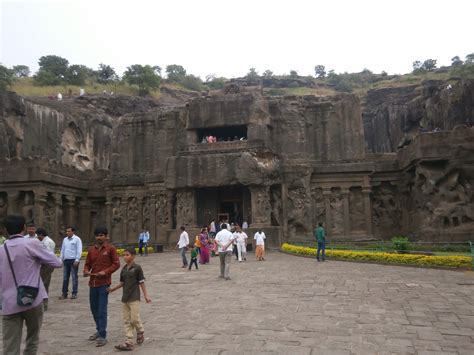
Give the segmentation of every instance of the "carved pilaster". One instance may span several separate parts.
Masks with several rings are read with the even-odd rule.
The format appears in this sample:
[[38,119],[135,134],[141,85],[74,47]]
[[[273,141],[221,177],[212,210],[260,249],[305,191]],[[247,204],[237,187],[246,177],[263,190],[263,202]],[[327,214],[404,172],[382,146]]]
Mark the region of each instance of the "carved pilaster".
[[196,207],[195,198],[195,194],[193,190],[183,190],[177,192],[176,196],[177,200],[177,226],[193,226],[193,227],[197,225]]
[[349,198],[349,193],[350,193],[349,189],[345,188],[341,189],[341,191],[343,199],[343,204],[344,232],[344,236],[348,236],[350,233],[350,219]]
[[91,205],[90,201],[82,198],[79,202],[79,208],[78,229],[78,233],[81,238],[83,242],[90,243],[94,242],[94,236],[89,235],[89,231],[91,230],[91,226],[90,215]]
[[54,193],[52,194],[54,206],[53,209],[53,219],[54,217],[53,224],[53,235],[55,235],[59,237],[61,234],[65,234],[65,231],[63,219],[62,199],[62,195],[58,193]]
[[373,235],[372,222],[372,211],[371,200],[370,196],[372,191],[370,187],[363,187],[362,192],[363,193],[364,205],[365,219],[368,237]]
[[156,195],[151,195],[150,198],[149,202],[150,216],[150,224],[149,229],[151,241],[156,241],[157,231],[156,210],[156,205],[157,199]]
[[8,214],[15,214],[19,213],[19,207],[18,205],[20,193],[19,191],[11,190],[7,190],[8,210]]
[[323,194],[325,209],[325,217],[326,233],[331,236],[331,206],[330,202],[331,194],[331,190],[328,188],[324,188],[322,194]]
[[[45,191],[37,192],[35,190],[34,195],[34,206],[35,224],[38,226],[45,226],[45,215],[44,213],[47,207],[47,194]],[[59,236],[51,234],[52,230],[47,232],[49,233],[51,238],[57,240],[55,239]]]
[[65,195],[65,200],[66,220],[66,224],[69,225],[75,225],[77,222],[77,214],[76,197],[71,195]]
[[267,226],[271,225],[271,208],[269,196],[269,186],[250,186],[251,197],[252,219],[252,227],[258,227]]

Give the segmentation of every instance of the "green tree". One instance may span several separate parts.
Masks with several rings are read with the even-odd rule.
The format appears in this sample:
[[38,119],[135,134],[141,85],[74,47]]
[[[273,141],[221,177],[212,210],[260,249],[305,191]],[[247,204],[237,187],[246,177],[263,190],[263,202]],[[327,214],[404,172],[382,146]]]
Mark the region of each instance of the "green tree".
[[465,63],[470,64],[474,62],[474,53],[472,53],[467,55],[466,55],[465,59]]
[[84,85],[86,80],[89,76],[93,75],[94,71],[86,66],[82,65],[72,65],[67,68],[65,76],[65,82],[71,85]]
[[13,71],[4,66],[0,64],[0,92],[5,92],[8,87],[12,85],[14,78],[14,76]]
[[202,80],[198,77],[193,75],[187,75],[182,79],[181,83],[184,87],[190,90],[197,91],[202,91],[203,89],[203,84]]
[[129,84],[138,86],[140,96],[147,96],[150,92],[159,88],[161,81],[161,77],[157,74],[156,70],[156,66],[145,65],[135,64],[127,68],[123,76],[124,80]]
[[214,90],[218,90],[224,88],[227,79],[223,77],[218,77],[214,74],[209,74],[206,76],[206,80],[205,84],[211,89]]
[[269,79],[273,77],[273,72],[270,70],[265,70],[263,73],[263,77],[267,79]]
[[259,77],[258,73],[255,68],[250,68],[248,74],[247,72],[246,79],[247,79],[251,81],[254,81],[259,79]]
[[463,64],[463,62],[460,58],[459,56],[453,56],[455,57],[451,58],[452,64],[452,66],[458,66]]
[[316,65],[315,68],[315,74],[317,78],[322,78],[326,77],[326,73],[325,66],[323,65]]
[[51,85],[59,85],[65,82],[66,75],[69,64],[68,60],[64,58],[54,55],[49,55],[47,56],[42,56],[39,60],[39,69],[37,73],[34,77],[34,82],[38,85],[42,86]]
[[299,77],[298,76],[298,72],[294,70],[291,70],[290,73],[290,77],[295,78]]
[[437,60],[435,59],[428,59],[424,61],[422,67],[427,71],[433,71],[437,66]]
[[165,70],[167,75],[168,80],[171,81],[179,83],[184,79],[186,75],[186,71],[183,66],[174,64],[170,65],[168,65]]
[[96,72],[97,78],[99,83],[105,84],[118,81],[120,79],[119,78],[114,69],[114,68],[109,65],[104,64],[100,62],[98,71]]
[[28,77],[30,74],[31,73],[29,67],[25,65],[17,65],[12,67],[12,70],[14,74],[17,78]]

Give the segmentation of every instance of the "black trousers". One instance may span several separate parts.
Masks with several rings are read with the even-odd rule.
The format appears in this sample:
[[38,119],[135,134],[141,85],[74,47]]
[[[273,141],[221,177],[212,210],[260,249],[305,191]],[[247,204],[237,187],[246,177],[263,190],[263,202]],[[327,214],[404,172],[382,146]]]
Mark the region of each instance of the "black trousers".
[[194,264],[196,269],[198,269],[197,260],[197,258],[191,258],[191,260],[189,265],[189,269],[190,271],[193,264]]

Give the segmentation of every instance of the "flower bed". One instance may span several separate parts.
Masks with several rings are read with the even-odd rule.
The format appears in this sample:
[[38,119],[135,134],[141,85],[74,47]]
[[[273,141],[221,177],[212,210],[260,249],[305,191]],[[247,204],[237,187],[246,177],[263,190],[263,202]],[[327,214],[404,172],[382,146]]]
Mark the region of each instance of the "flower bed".
[[[401,264],[419,266],[424,266],[454,268],[471,268],[472,257],[463,256],[432,256],[412,254],[403,254],[380,252],[371,252],[340,250],[330,250],[326,249],[326,255],[328,258],[335,259],[353,261],[357,261],[374,262],[388,264]],[[282,251],[288,252],[293,254],[311,256],[316,257],[316,248],[311,248],[291,245],[285,242],[281,247]]]

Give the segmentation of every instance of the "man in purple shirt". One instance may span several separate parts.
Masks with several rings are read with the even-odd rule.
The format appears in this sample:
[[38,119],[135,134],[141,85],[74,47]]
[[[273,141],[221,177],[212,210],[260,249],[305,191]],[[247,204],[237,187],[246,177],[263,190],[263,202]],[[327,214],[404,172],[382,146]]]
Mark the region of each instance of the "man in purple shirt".
[[43,299],[48,297],[43,283],[40,279],[40,271],[41,265],[49,265],[55,268],[60,268],[62,264],[61,260],[43,247],[39,240],[32,238],[23,238],[23,233],[25,229],[25,219],[17,214],[5,217],[4,224],[9,236],[4,244],[8,249],[13,269],[18,285],[37,287],[39,282],[39,291],[31,306],[20,306],[17,302],[17,290],[10,265],[6,254],[5,247],[0,247],[0,283],[2,295],[2,306],[3,354],[19,354],[22,336],[23,322],[26,326],[27,332],[24,354],[34,355],[38,352],[39,336],[43,315]]

